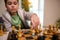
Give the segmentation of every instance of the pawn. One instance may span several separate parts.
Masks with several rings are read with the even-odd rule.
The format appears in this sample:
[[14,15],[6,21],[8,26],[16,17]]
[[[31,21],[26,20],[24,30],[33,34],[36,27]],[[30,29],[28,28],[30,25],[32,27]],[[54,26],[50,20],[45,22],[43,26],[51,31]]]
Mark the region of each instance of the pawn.
[[32,31],[33,27],[30,23],[30,34]]
[[41,25],[40,23],[39,28],[39,33],[42,32]]
[[34,37],[36,30],[35,32],[35,28],[34,30],[32,25],[30,25],[30,35],[31,33]]
[[19,25],[19,30],[21,30],[21,25]]
[[15,31],[16,30],[14,25],[13,27],[12,25],[12,31]]
[[16,31],[15,26],[12,26],[12,32],[10,32],[10,39],[13,40],[17,40],[16,36],[16,32],[15,29]]
[[0,36],[4,35],[3,34],[2,25],[0,31]]
[[30,25],[30,29],[33,29],[33,27],[31,23]]
[[48,34],[47,31],[46,27],[45,26],[44,33],[44,34]]
[[19,24],[19,29],[17,35],[15,36],[19,39],[17,40],[20,40],[23,34],[21,28],[21,26]]
[[49,30],[51,30],[51,25],[48,26]]
[[30,23],[30,34],[32,34],[33,27]]
[[57,29],[54,25],[53,27],[53,33],[57,33],[58,30]]
[[18,32],[19,34],[22,33],[21,26],[19,24],[19,28]]
[[32,36],[34,36],[36,31],[33,29],[32,32]]
[[52,25],[51,27],[51,25],[47,26],[49,27],[47,32],[48,32],[49,35],[53,35]]
[[49,33],[52,32],[52,26],[50,24],[48,27],[48,31]]
[[39,30],[41,30],[41,23],[39,26]]
[[4,30],[4,34],[6,34],[7,33],[5,27]]

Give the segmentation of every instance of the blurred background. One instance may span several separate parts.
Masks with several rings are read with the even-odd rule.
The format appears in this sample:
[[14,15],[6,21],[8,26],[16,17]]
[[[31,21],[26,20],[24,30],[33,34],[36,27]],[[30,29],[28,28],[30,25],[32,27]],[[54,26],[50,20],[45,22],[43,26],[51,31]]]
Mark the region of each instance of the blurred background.
[[[43,26],[51,25],[55,25],[55,24],[58,18],[59,20],[60,16],[60,0],[19,0],[19,9],[23,9],[22,8],[26,10],[24,11],[27,11],[32,12],[37,14],[40,20],[40,22],[43,28]],[[2,16],[2,12],[6,9],[4,4],[4,0],[0,0],[0,18]]]

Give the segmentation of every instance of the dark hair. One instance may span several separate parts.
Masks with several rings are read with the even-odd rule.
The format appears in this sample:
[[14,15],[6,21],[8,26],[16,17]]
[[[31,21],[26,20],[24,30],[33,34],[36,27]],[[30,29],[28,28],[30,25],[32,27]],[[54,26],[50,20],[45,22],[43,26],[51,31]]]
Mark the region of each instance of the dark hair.
[[[7,0],[4,0],[5,4],[7,3]],[[19,0],[16,1],[19,2]]]

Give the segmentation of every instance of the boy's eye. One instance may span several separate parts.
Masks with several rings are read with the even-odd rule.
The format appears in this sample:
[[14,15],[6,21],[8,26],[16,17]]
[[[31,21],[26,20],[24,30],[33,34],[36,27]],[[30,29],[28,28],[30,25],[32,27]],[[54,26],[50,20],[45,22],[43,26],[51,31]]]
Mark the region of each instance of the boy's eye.
[[16,3],[18,2],[14,2],[14,5],[18,4]]
[[10,5],[13,3],[9,2],[6,4]]

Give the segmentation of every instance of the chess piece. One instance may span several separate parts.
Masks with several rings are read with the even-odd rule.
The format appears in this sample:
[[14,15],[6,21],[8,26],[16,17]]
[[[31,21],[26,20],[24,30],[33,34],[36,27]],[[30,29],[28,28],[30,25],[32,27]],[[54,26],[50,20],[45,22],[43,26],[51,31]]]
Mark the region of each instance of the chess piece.
[[30,34],[32,34],[32,30],[33,28],[31,24],[30,25]]
[[45,26],[44,33],[44,34],[48,34],[47,31],[46,27]]
[[4,30],[4,34],[6,34],[7,33],[5,27]]
[[33,29],[33,27],[31,23],[30,25],[30,29]]
[[41,30],[41,23],[39,26],[39,30]]
[[0,26],[1,27],[0,32],[0,36],[4,35],[3,34],[2,26]]
[[51,30],[51,25],[48,26],[49,30]]
[[33,28],[31,24],[30,25],[30,33],[31,33]]
[[32,36],[36,35],[35,34],[35,30],[33,28],[32,32]]
[[30,25],[30,35],[31,33],[33,37],[35,34],[35,28],[34,30],[32,25]]
[[15,31],[16,30],[14,25],[13,27],[12,25],[12,31]]
[[53,33],[52,26],[50,24],[48,27],[48,31],[47,31],[49,35],[53,35]]
[[40,23],[39,28],[39,33],[42,32],[41,25]]
[[10,32],[10,39],[13,40],[17,40],[16,36],[16,32],[15,29],[16,31],[15,26],[12,26],[12,32]]
[[53,33],[56,34],[58,30],[58,28],[54,26],[53,27]]
[[19,27],[19,28],[16,38],[17,36],[18,40],[20,40],[23,34],[21,28],[20,24]]
[[48,30],[45,28],[44,32],[45,40],[51,40],[52,36],[51,25],[49,25],[48,28]]
[[48,33],[51,33],[52,31],[52,26],[50,24],[48,27]]

